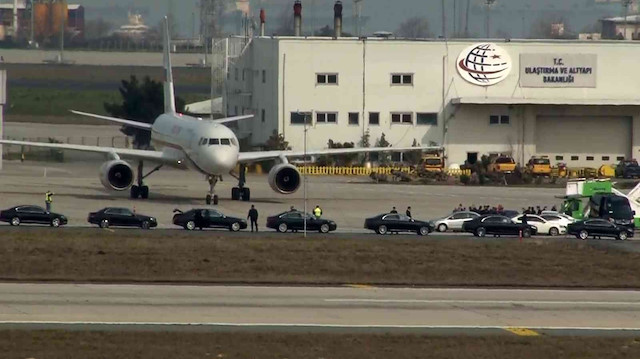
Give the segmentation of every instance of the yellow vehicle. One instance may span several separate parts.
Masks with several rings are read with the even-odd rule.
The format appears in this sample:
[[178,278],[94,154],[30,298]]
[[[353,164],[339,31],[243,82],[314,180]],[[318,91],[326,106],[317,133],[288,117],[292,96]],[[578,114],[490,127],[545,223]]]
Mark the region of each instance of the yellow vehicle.
[[491,162],[488,168],[489,172],[494,172],[511,173],[515,171],[516,165],[514,159],[510,156],[505,155],[501,155],[494,158]]
[[425,171],[430,172],[444,172],[444,159],[441,153],[427,153],[422,156],[422,164]]
[[532,175],[539,176],[550,176],[551,172],[551,166],[549,158],[546,156],[533,156],[527,164],[527,168]]

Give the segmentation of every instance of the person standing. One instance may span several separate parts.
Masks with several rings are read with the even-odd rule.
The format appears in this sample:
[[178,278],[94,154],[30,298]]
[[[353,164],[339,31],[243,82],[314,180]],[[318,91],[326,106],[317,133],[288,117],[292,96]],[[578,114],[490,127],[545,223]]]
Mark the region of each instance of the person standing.
[[45,194],[45,199],[46,211],[48,212],[52,211],[51,210],[53,200],[52,196],[53,198],[54,193],[48,190]]
[[320,205],[316,205],[315,210],[314,208],[313,213],[316,219],[320,219],[322,215],[322,209],[318,206]]
[[251,208],[248,213],[248,217],[246,218],[250,219],[251,225],[251,232],[254,232],[254,224],[255,226],[255,231],[258,232],[258,222],[257,224],[258,216],[258,212],[254,205],[251,205]]
[[203,230],[204,225],[203,221],[204,222],[203,210],[197,210],[195,214],[194,219],[195,227],[201,229],[199,230]]
[[406,212],[406,216],[409,216],[407,217],[412,218],[411,208],[412,207],[408,206]]
[[393,214],[397,214],[398,213],[395,206],[393,206],[391,212],[389,213]]

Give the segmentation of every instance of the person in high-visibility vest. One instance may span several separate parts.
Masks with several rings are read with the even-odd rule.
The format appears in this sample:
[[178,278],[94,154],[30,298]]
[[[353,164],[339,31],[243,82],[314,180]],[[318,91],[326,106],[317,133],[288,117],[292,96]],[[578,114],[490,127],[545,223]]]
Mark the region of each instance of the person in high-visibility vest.
[[48,190],[45,194],[45,203],[47,212],[49,212],[51,211],[51,207],[53,200],[52,196],[53,198],[54,193]]
[[317,218],[315,219],[320,219],[320,218],[322,214],[322,209],[321,209],[318,204],[313,211],[314,215]]

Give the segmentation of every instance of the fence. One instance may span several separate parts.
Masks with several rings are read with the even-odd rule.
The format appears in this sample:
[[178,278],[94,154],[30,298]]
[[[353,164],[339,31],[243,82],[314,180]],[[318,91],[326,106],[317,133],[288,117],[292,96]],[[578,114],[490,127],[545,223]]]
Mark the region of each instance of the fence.
[[[297,168],[301,174],[311,175],[332,176],[330,175],[345,176],[368,176],[373,173],[378,174],[385,174],[390,175],[394,172],[399,172],[409,174],[415,174],[415,168],[407,166],[401,167],[344,167],[322,166],[298,166]],[[464,174],[468,175],[472,174],[470,170],[448,170],[447,173],[450,176],[459,176]]]

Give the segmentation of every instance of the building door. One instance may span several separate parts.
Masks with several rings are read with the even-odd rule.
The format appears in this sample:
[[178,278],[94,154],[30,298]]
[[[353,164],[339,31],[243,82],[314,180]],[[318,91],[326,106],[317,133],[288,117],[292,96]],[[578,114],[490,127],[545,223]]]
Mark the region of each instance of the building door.
[[475,164],[477,162],[478,158],[478,152],[467,152],[467,163],[471,165]]

